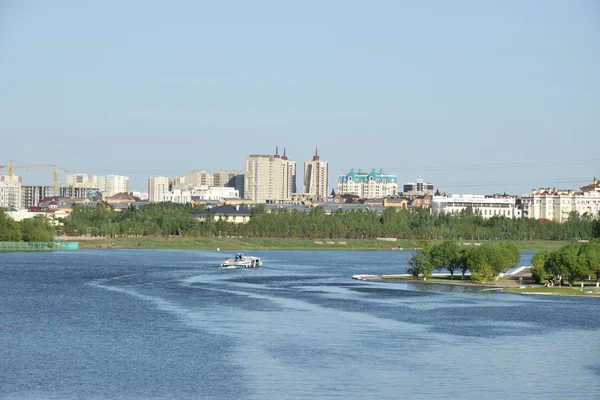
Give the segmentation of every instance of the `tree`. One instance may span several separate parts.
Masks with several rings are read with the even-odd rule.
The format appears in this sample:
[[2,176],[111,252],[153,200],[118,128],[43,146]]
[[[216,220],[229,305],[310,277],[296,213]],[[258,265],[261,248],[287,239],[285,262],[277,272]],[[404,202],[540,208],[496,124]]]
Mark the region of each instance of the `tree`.
[[432,256],[432,261],[435,269],[445,268],[451,275],[451,279],[453,279],[455,270],[457,270],[462,265],[462,257],[459,246],[453,241],[445,241],[436,246],[432,246],[431,252]]
[[15,221],[9,216],[0,208],[0,241],[9,241],[7,242],[21,241],[22,237],[20,224]]
[[423,275],[424,280],[431,276],[434,268],[434,264],[432,258],[432,247],[427,240],[422,240],[420,243],[420,247],[412,257],[408,261],[410,268],[406,271],[414,277],[418,277],[419,275]]
[[547,279],[548,273],[545,268],[546,261],[551,253],[547,251],[542,251],[535,254],[532,258],[532,266],[531,271],[534,282],[539,284]]
[[595,275],[596,281],[596,287],[600,287],[600,239],[592,239],[590,242],[580,245],[579,256],[579,262],[583,264],[583,268],[587,271],[587,273]]
[[21,223],[22,237],[24,241],[29,242],[53,242],[53,228],[49,220],[44,216],[37,216],[33,218],[24,219]]
[[595,238],[600,238],[600,216],[598,216],[598,218],[592,222],[592,237]]

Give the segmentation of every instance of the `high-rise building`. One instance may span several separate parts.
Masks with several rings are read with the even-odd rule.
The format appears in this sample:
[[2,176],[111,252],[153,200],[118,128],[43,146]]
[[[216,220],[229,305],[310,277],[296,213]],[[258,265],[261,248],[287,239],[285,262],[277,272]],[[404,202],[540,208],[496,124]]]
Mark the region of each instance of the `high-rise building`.
[[304,161],[304,185],[303,192],[306,194],[311,194],[315,195],[322,200],[326,199],[328,195],[328,162],[320,160],[317,149],[315,149],[315,153],[311,161]]
[[41,186],[23,185],[21,188],[21,202],[22,208],[26,209],[30,207],[38,206],[41,201],[45,198],[50,197],[53,190],[53,186]]
[[226,171],[220,170],[213,173],[213,183],[212,187],[227,187],[236,189],[239,193],[239,197],[243,197],[244,187],[244,173],[241,171]]
[[360,198],[382,198],[396,195],[398,186],[396,175],[385,174],[383,170],[377,171],[374,168],[370,173],[364,172],[360,169],[356,172],[352,168],[349,173],[344,175],[340,175],[338,179],[338,194],[345,195],[345,194],[358,196]]
[[296,162],[288,159],[284,151],[284,155],[280,156],[276,147],[276,153],[274,156],[270,155],[251,155],[247,157],[245,164],[244,189],[244,197],[259,203],[271,201],[286,200],[290,200],[293,193],[296,193]]
[[148,183],[148,200],[151,202],[161,202],[166,201],[165,198],[166,194],[170,191],[170,186],[172,183],[172,179],[168,177],[150,177]]
[[129,176],[108,175],[101,178],[104,178],[102,179],[99,178],[99,185],[102,192],[106,192],[107,196],[111,196],[118,193],[129,193]]
[[12,180],[9,176],[3,176],[0,182],[0,208],[11,208],[20,209],[22,205],[22,196],[21,185],[22,179],[18,176],[12,176]]

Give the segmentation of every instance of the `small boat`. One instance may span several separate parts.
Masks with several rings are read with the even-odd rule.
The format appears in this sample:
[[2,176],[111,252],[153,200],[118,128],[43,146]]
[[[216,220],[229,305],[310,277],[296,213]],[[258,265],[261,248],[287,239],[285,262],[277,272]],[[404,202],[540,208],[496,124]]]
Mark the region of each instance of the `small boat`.
[[251,256],[244,255],[243,253],[236,253],[233,258],[227,258],[220,266],[224,268],[231,267],[258,268],[262,266],[262,261],[259,257]]

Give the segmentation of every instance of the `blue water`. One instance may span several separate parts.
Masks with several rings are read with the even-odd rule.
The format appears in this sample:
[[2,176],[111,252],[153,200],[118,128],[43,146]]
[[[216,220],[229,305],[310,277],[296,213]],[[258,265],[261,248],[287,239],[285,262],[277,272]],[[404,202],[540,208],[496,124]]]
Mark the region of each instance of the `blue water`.
[[[532,296],[480,291],[476,289],[438,285],[351,280],[353,274],[387,274],[404,272],[408,252],[249,251],[263,258],[264,268],[227,270],[216,267],[229,253],[212,251],[94,250],[69,253],[0,253],[0,399],[496,399],[600,399],[600,299]],[[529,266],[531,254],[524,254],[521,264]]]

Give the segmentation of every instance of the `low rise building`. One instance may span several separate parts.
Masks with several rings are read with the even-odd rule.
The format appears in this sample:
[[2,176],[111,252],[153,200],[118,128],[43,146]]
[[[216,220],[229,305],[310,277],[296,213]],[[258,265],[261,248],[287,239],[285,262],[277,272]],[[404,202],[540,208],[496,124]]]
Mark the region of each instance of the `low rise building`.
[[486,219],[496,216],[503,216],[509,218],[521,218],[521,210],[517,207],[516,196],[496,197],[482,195],[464,194],[454,194],[447,196],[433,196],[432,201],[431,212],[435,214],[458,214],[464,211],[471,210]]

